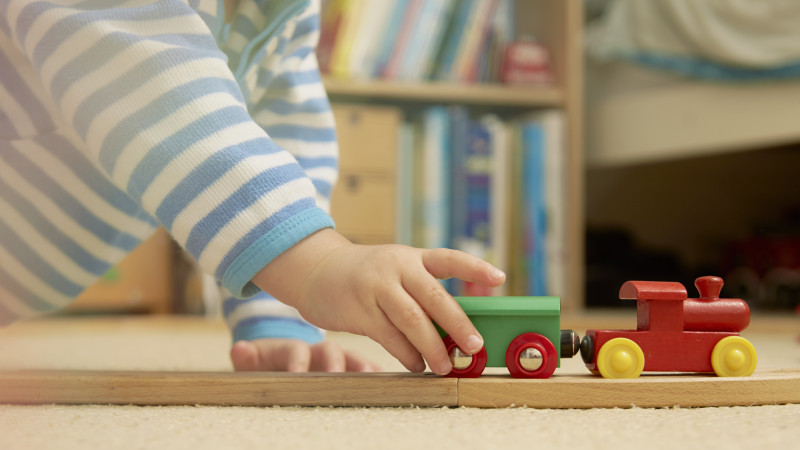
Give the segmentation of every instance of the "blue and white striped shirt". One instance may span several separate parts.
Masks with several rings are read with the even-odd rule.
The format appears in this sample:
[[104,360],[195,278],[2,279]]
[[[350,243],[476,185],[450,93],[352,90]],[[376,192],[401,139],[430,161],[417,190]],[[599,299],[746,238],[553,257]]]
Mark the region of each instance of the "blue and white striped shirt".
[[223,0],[62,0],[58,1],[0,0],[0,324],[57,309],[67,304],[161,225],[230,293],[222,306],[236,340],[283,336],[315,341],[321,338],[319,331],[299,319],[298,313],[261,292],[249,280],[275,257],[316,230],[334,226],[328,212],[329,198],[337,173],[337,147],[333,117],[319,74],[314,49],[319,36],[319,3],[306,0],[241,0],[235,16],[225,21]]

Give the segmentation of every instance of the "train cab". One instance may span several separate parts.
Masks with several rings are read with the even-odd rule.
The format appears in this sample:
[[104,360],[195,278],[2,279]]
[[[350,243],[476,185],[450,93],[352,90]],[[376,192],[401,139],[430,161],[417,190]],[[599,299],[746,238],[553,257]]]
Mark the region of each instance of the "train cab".
[[744,300],[718,298],[724,281],[717,276],[699,277],[695,282],[700,298],[689,298],[684,285],[675,282],[629,281],[620,288],[619,299],[637,300],[637,330],[587,330],[581,344],[580,353],[588,369],[607,378],[636,378],[643,372],[712,372],[720,376],[749,376],[754,372],[757,362],[756,352],[751,343],[738,334],[749,325],[750,311]]

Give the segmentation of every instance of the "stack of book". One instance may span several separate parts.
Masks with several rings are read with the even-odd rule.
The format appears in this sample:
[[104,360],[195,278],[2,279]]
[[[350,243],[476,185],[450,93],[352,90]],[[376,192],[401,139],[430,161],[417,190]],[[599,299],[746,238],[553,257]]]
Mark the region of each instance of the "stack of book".
[[502,54],[506,46],[514,37],[514,0],[323,0],[322,5],[320,39],[317,52],[322,72],[337,78],[352,79],[385,79],[414,82],[436,80],[452,82],[493,82],[498,80]]
[[564,119],[559,111],[542,111],[505,121],[492,114],[472,119],[464,107],[431,106],[401,126],[399,160],[398,236],[401,243],[428,248],[446,247],[459,249],[488,260],[510,275],[504,287],[492,291],[473,285],[451,281],[445,285],[455,295],[562,295],[565,287],[564,258],[565,197],[564,174]]

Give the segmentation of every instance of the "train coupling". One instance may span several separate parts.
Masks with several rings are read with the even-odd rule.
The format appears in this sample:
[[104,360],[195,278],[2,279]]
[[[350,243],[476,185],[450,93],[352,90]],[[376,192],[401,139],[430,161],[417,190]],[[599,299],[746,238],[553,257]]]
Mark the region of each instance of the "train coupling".
[[571,358],[577,354],[580,350],[580,338],[578,334],[572,330],[561,330],[560,343],[560,358]]

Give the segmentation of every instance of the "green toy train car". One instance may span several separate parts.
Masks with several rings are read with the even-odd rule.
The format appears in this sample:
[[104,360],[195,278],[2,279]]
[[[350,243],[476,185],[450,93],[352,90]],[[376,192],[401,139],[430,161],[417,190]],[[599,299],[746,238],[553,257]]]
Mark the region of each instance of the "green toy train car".
[[560,357],[571,357],[579,353],[580,341],[578,335],[571,330],[560,330],[560,299],[556,297],[456,297],[457,301],[484,339],[484,348],[474,355],[466,354],[440,329],[454,368],[448,376],[462,378],[479,377],[486,367],[506,367],[514,378],[549,378],[560,364]]

